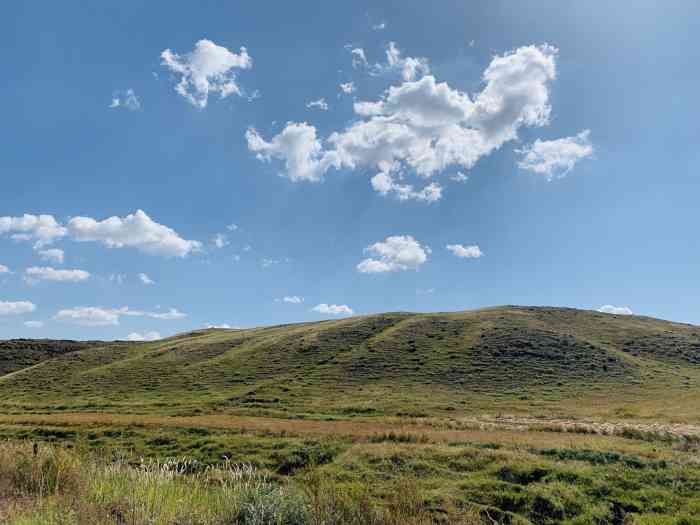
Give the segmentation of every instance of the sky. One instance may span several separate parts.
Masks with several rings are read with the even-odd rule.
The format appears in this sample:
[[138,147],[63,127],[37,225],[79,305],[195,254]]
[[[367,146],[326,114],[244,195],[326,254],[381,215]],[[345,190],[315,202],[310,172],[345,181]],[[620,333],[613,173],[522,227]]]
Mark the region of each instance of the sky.
[[385,311],[453,311],[508,304],[564,306],[643,315],[699,324],[700,245],[698,241],[700,36],[693,24],[700,16],[700,4],[691,1],[529,2],[402,1],[311,2],[168,2],[26,2],[5,4],[0,22],[0,43],[5,51],[0,92],[0,338],[154,339],[208,326],[243,327],[334,318]]

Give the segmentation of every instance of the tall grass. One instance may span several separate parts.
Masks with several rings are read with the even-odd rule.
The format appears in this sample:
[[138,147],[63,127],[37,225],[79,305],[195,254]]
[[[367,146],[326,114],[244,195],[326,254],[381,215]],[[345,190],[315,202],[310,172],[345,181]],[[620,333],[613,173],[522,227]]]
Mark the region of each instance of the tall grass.
[[298,482],[278,483],[249,465],[228,462],[206,467],[192,460],[139,461],[135,465],[117,457],[107,460],[90,457],[55,446],[42,446],[37,450],[30,445],[8,442],[0,444],[0,503],[13,501],[13,508],[0,520],[11,525],[162,525],[326,525],[343,524],[368,525],[423,525],[431,522],[415,484],[408,478],[401,480],[385,505],[378,505],[370,496],[368,487],[360,485],[341,486],[316,469],[307,471]]

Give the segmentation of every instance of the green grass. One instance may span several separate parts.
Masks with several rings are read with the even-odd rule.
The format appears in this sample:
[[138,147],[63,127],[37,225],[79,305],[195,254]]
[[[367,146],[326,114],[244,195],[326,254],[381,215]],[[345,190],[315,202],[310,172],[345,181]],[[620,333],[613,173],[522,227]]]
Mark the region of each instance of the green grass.
[[5,411],[46,410],[110,410],[118,412],[169,412],[190,413],[237,412],[264,414],[366,415],[472,413],[486,410],[510,410],[531,413],[585,413],[586,400],[596,400],[594,405],[611,413],[633,404],[641,417],[673,417],[663,405],[685,407],[700,400],[697,387],[700,383],[700,328],[646,318],[555,308],[508,307],[440,314],[384,314],[340,320],[244,330],[212,330],[195,332],[147,344],[112,344],[59,355],[30,368],[0,376],[0,406]]
[[[700,464],[692,460],[699,450],[665,442],[634,441],[604,436],[585,436],[586,442],[576,445],[560,435],[557,448],[514,442],[508,434],[492,436],[488,442],[432,442],[430,436],[411,440],[400,434],[378,435],[366,442],[339,437],[317,439],[193,428],[163,429],[143,427],[67,428],[44,429],[3,427],[2,435],[13,440],[0,445],[0,502],[15,502],[10,525],[45,523],[203,525],[238,523],[403,523],[626,524],[697,524],[700,513]],[[253,480],[260,491],[226,486],[236,480],[228,476],[234,465],[245,465],[247,480]],[[246,510],[271,515],[281,521],[251,521],[241,513]],[[30,442],[38,443],[38,454],[34,456]]]
[[[388,524],[458,523],[675,525],[700,524],[700,449],[700,327],[635,316],[617,316],[565,308],[503,307],[463,312],[427,314],[391,313],[328,321],[242,330],[203,330],[149,343],[20,341],[0,342],[0,440],[8,440],[0,449],[0,522],[15,525],[142,525],[227,525],[231,523]],[[252,467],[255,491],[238,487],[227,470],[232,464]],[[163,463],[185,457],[186,471],[160,476]],[[213,472],[227,479],[228,489],[211,482]],[[33,456],[32,444],[39,445],[38,458]]]

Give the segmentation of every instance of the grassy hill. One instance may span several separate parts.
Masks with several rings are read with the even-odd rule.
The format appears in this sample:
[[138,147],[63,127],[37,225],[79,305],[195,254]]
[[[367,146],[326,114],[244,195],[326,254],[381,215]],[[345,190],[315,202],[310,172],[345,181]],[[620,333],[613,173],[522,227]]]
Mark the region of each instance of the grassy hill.
[[40,342],[36,350],[27,342],[26,359],[19,357],[24,351],[13,342],[0,346],[0,407],[7,411],[46,410],[109,410],[122,413],[154,411],[184,415],[202,413],[248,413],[260,415],[427,415],[492,411],[646,417],[697,420],[700,416],[700,327],[635,316],[621,316],[564,308],[532,307],[502,307],[462,312],[425,314],[390,313],[327,321],[240,330],[202,330],[150,343],[57,343]]
[[[700,525],[700,327],[635,316],[620,316],[562,308],[503,307],[463,312],[426,314],[390,313],[319,322],[241,330],[203,330],[149,343],[14,341],[0,343],[0,522],[16,525],[59,523],[219,525],[223,523],[347,523],[372,525],[491,524],[534,525]],[[251,492],[240,473],[257,476]]]
[[105,342],[94,341],[51,340],[15,339],[14,340],[0,341],[0,377],[7,374],[29,367],[56,356],[80,350],[85,350],[105,345]]

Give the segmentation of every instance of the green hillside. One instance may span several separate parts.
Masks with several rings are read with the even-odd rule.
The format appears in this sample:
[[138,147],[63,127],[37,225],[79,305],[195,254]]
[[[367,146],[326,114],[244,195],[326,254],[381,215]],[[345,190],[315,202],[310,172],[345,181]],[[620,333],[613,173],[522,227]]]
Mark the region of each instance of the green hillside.
[[[420,415],[505,410],[538,413],[596,414],[698,420],[700,403],[700,327],[635,316],[621,316],[563,308],[533,307],[503,307],[462,312],[425,314],[389,313],[337,320],[240,330],[203,330],[149,343],[107,343],[44,354],[24,360],[0,346],[0,404],[8,412],[31,409],[104,410],[123,412],[160,412],[177,414],[218,413],[365,415]],[[18,371],[17,362],[31,366]]]

